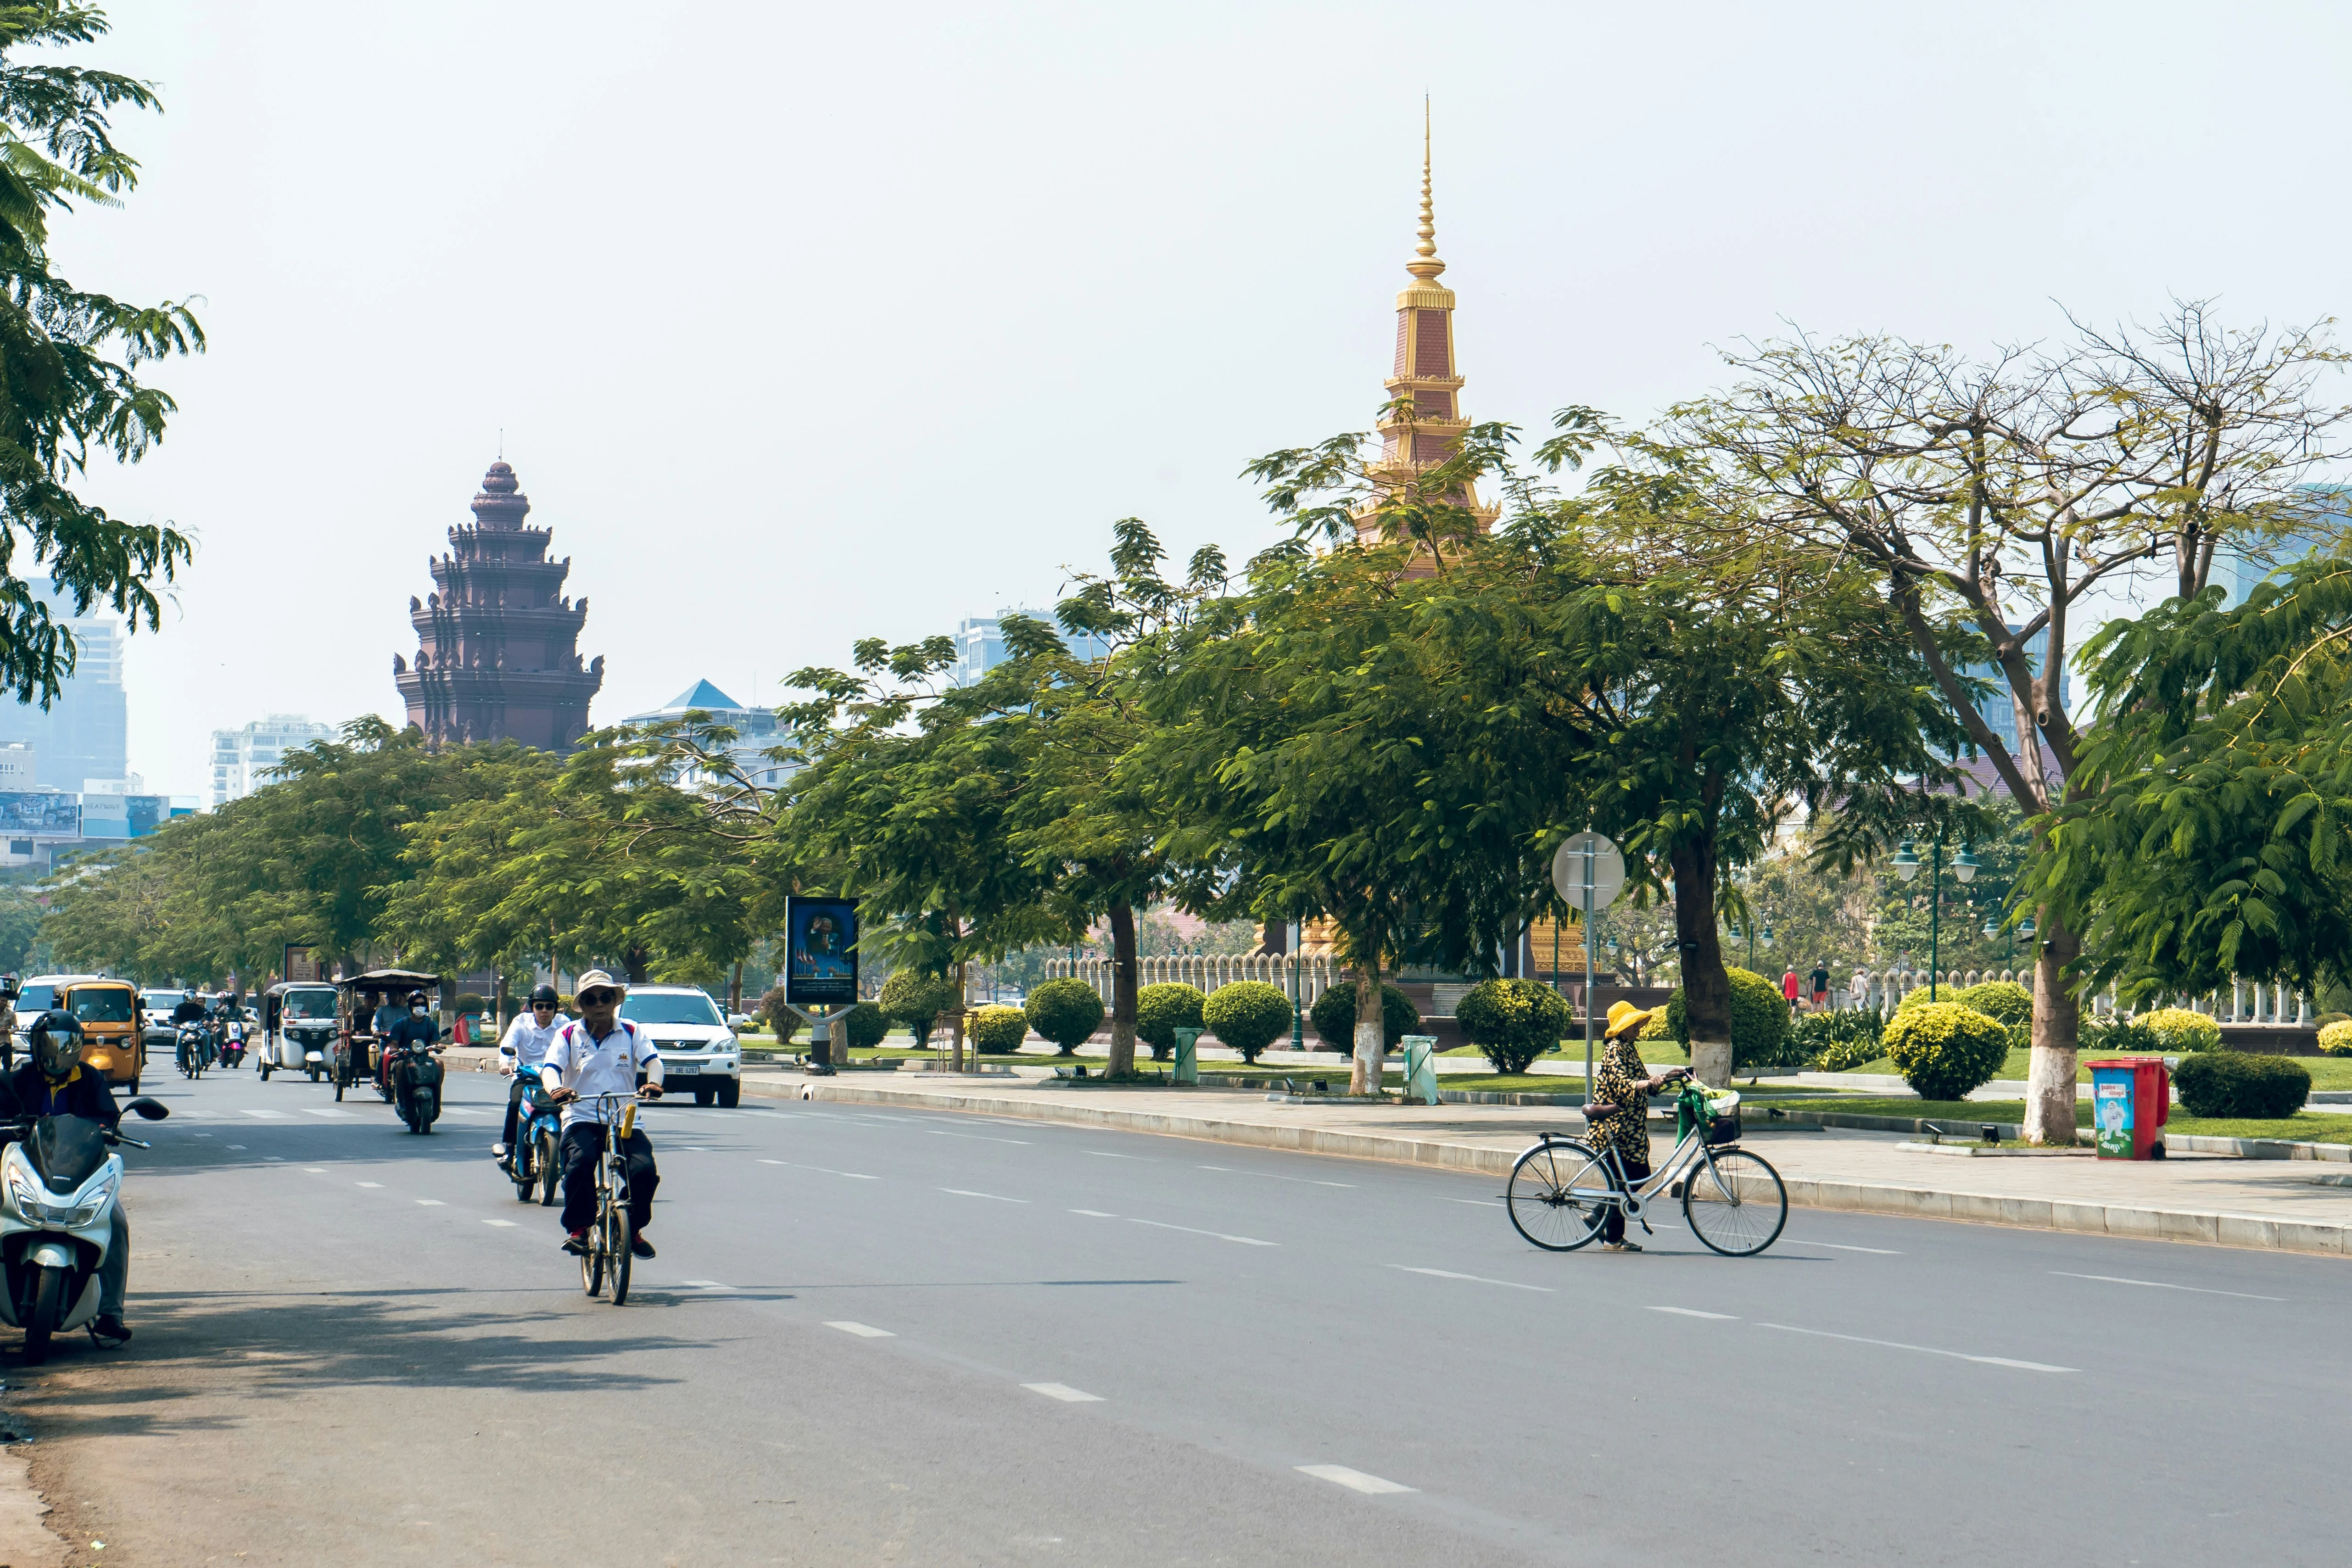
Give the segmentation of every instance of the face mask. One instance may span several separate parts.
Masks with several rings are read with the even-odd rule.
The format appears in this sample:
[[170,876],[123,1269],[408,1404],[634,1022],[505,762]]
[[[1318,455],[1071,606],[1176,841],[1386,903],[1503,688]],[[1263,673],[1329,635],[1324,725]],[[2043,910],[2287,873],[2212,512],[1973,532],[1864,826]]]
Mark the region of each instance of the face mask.
[[421,1006],[411,1007],[410,1011],[413,1016],[422,1018],[427,1009]]

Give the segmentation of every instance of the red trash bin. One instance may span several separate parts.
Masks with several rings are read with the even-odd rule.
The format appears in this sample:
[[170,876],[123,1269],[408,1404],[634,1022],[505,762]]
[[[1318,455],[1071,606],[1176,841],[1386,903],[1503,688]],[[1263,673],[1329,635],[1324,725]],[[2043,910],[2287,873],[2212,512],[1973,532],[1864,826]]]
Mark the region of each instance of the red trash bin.
[[2162,1060],[2154,1056],[2095,1060],[2085,1064],[2093,1074],[2093,1134],[2101,1156],[2142,1159],[2165,1157],[2161,1131],[2169,1115],[2169,1073]]

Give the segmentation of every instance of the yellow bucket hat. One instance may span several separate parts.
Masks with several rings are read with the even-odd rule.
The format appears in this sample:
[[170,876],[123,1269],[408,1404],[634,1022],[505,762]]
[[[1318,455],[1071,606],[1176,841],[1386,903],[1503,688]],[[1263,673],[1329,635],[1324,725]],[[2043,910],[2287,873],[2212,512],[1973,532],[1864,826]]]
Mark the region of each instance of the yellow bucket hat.
[[1647,1023],[1649,1009],[1639,1008],[1628,1001],[1621,999],[1612,1004],[1606,1016],[1603,1038],[1612,1040],[1630,1030]]

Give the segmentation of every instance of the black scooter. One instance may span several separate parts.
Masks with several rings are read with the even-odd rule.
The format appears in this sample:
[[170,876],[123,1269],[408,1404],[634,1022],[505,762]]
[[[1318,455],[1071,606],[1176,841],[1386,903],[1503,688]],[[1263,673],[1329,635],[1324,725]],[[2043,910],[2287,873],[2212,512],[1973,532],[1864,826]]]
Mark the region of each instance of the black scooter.
[[398,1045],[391,1073],[394,1090],[394,1102],[396,1113],[414,1134],[428,1135],[442,1109],[445,1069],[434,1046],[413,1040]]

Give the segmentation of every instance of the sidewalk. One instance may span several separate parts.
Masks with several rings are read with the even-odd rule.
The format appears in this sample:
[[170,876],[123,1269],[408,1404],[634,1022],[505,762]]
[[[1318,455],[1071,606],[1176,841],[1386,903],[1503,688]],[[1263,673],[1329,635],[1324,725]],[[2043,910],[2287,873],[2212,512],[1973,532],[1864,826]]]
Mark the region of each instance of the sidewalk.
[[[2099,1161],[2086,1155],[1958,1159],[1904,1150],[1899,1135],[1831,1130],[1804,1133],[1776,1131],[1750,1122],[1747,1143],[1780,1170],[1793,1206],[2336,1255],[2352,1254],[2352,1186],[2332,1185],[2308,1162],[2261,1161],[2190,1155],[2148,1163]],[[1028,1080],[985,1082],[940,1074],[807,1076],[755,1071],[743,1075],[746,1095],[975,1113],[1504,1176],[1540,1131],[1573,1132],[1580,1124],[1573,1111],[1492,1106],[1276,1103],[1256,1092],[1055,1088]],[[1671,1140],[1654,1140],[1662,1156]]]

